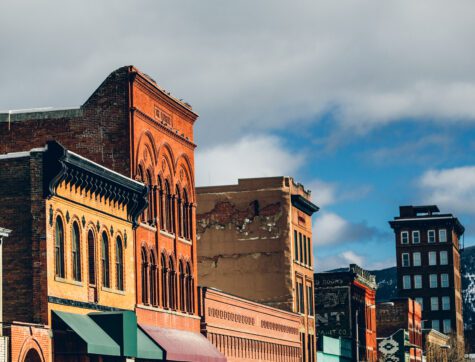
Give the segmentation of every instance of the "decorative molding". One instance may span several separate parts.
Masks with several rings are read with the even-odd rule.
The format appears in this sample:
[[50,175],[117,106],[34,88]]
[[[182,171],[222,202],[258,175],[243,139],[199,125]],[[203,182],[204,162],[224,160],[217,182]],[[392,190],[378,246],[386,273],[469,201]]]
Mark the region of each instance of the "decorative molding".
[[291,201],[292,205],[306,214],[310,216],[319,210],[319,207],[314,204],[302,196],[301,195],[297,195],[293,194],[295,195],[291,195]]
[[134,181],[129,178],[119,174],[100,165],[69,151],[56,141],[48,141],[47,148],[43,155],[44,191],[44,196],[48,199],[57,194],[56,191],[59,185],[64,181],[71,186],[76,187],[116,203],[126,208],[128,218],[133,224],[134,228],[138,226],[138,217],[148,205],[147,195],[149,190],[144,184]]
[[48,296],[48,302],[50,303],[68,306],[78,307],[80,308],[96,310],[101,311],[124,311],[125,309],[107,306],[102,305],[93,303],[77,301],[73,300],[56,297],[52,296]]

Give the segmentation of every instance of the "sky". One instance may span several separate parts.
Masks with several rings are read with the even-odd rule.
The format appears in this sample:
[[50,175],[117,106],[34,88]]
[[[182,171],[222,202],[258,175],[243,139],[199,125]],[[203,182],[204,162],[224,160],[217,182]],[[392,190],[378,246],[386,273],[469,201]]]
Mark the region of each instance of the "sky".
[[471,1],[364,1],[299,1],[141,0],[130,3],[119,1],[63,1],[3,0],[0,5],[0,110],[52,106],[52,107],[80,106],[109,73],[120,66],[133,64],[156,80],[159,85],[191,104],[200,117],[195,128],[197,185],[236,183],[238,178],[282,175],[292,176],[312,191],[312,201],[321,208],[313,220],[315,266],[320,271],[356,263],[368,269],[377,269],[395,265],[394,237],[388,223],[398,212],[399,205],[436,203],[443,212],[454,213],[466,227],[465,245],[475,245],[475,49],[475,3]]

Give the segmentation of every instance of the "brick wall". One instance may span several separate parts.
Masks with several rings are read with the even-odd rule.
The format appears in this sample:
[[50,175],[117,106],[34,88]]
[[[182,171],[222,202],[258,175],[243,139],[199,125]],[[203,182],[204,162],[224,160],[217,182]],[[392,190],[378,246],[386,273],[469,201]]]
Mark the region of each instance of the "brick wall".
[[15,323],[15,324],[11,326],[10,339],[11,344],[10,348],[11,362],[23,362],[27,356],[35,355],[39,358],[41,362],[48,362],[52,361],[52,340],[50,337],[50,330],[41,326]]

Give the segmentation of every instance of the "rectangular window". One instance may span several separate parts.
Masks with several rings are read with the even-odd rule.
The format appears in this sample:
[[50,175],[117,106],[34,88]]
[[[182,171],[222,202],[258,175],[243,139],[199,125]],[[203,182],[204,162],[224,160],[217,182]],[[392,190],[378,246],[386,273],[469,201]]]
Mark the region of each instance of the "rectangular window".
[[422,287],[422,276],[420,275],[414,275],[414,288],[417,289],[421,289]]
[[449,286],[449,275],[444,273],[445,274],[441,274],[441,287],[446,288],[450,287]]
[[429,261],[429,265],[437,265],[437,253],[435,251],[431,251],[428,253]]
[[442,310],[450,310],[450,297],[448,296],[443,296],[442,299]]
[[443,265],[448,265],[448,252],[446,251],[440,251],[440,264]]
[[307,241],[308,255],[308,265],[311,266],[312,266],[312,261],[311,244],[311,238],[309,237],[307,237]]
[[298,261],[298,234],[296,230],[294,230],[294,257],[295,261]]
[[299,312],[303,314],[304,312],[305,314],[305,306],[304,308],[305,303],[304,294],[304,290],[303,283],[299,283],[299,302],[300,300],[299,308]]
[[308,315],[313,316],[314,314],[314,312],[313,291],[311,286],[307,286],[307,303]]
[[451,320],[449,319],[444,319],[443,322],[443,333],[447,334],[451,332]]
[[405,267],[409,267],[410,265],[410,258],[408,253],[403,253],[402,256],[402,266]]
[[418,297],[414,299],[420,304],[421,308],[422,311],[423,309],[423,299],[422,297]]
[[439,302],[438,297],[432,297],[430,298],[431,306],[431,311],[438,311],[439,309]]
[[446,229],[440,229],[439,232],[439,242],[447,242],[447,233]]
[[306,266],[308,262],[307,261],[307,239],[305,235],[303,235],[303,262]]
[[438,275],[436,274],[430,274],[429,277],[430,283],[430,288],[437,288],[438,286]]
[[302,262],[303,260],[303,237],[302,233],[299,232],[299,262]]
[[404,244],[408,244],[409,240],[409,235],[408,231],[402,231],[401,234],[401,243]]
[[411,276],[409,275],[404,275],[403,278],[403,289],[411,289]]
[[413,244],[419,244],[420,242],[420,232],[417,230],[413,231],[412,232],[412,240]]
[[435,235],[435,230],[429,230],[428,233],[428,243],[435,243],[436,240]]
[[432,329],[434,329],[438,331],[440,330],[440,324],[439,320],[432,320]]
[[413,253],[413,266],[421,266],[421,254],[420,252],[417,252]]

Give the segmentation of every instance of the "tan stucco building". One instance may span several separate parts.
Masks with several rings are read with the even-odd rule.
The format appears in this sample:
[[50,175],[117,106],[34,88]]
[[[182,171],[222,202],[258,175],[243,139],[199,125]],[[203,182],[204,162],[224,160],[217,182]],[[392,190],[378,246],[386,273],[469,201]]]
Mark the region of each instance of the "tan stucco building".
[[290,177],[271,177],[269,178],[239,179],[237,185],[217,186],[197,188],[197,226],[198,266],[200,285],[213,287],[266,305],[301,314],[300,334],[304,361],[315,360],[315,332],[313,288],[312,214],[318,210],[317,206],[310,201],[310,192]]

